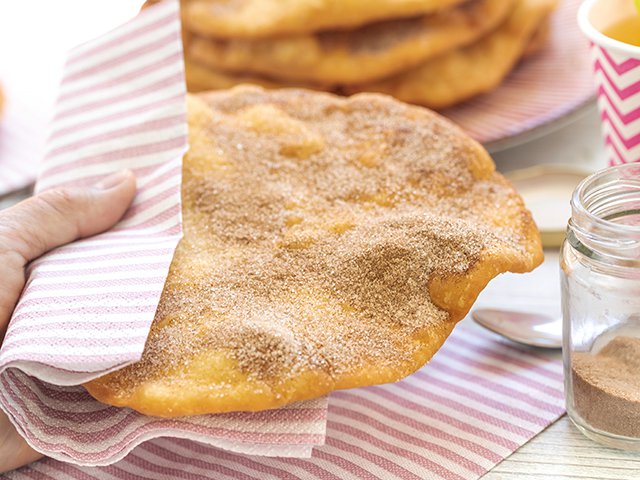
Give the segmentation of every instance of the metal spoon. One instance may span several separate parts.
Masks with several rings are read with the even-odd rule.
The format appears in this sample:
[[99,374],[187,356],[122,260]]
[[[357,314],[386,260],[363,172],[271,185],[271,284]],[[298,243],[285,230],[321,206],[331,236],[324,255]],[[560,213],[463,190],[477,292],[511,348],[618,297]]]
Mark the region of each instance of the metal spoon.
[[537,347],[553,349],[558,349],[562,347],[562,319],[541,314],[492,309],[477,309],[472,312],[472,317],[477,323],[494,332],[516,342]]

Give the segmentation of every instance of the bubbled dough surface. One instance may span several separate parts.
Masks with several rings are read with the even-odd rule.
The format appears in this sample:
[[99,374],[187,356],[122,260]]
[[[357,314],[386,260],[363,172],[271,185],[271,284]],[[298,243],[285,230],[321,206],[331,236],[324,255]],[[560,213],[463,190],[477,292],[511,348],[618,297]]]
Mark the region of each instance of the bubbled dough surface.
[[190,149],[184,160],[183,195],[184,229],[141,362],[86,384],[88,391],[100,401],[166,417],[244,410],[263,410],[322,395],[332,390],[395,381],[413,372],[431,358],[489,280],[502,271],[530,271],[542,258],[539,238],[530,215],[515,192],[495,170],[488,153],[454,126],[432,112],[372,93],[346,99],[303,90],[263,90],[257,87],[241,87],[189,98]]

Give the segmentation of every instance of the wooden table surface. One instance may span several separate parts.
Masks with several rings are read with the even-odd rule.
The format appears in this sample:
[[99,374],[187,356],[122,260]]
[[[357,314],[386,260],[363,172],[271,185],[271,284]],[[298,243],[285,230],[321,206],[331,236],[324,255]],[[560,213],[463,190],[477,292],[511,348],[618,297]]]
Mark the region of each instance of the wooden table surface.
[[[640,454],[603,447],[583,436],[573,425],[567,417],[563,417],[498,465],[484,476],[482,480],[506,480],[595,479],[627,480],[640,479]],[[589,166],[594,170],[606,166],[605,155],[601,146],[597,113],[594,107],[575,123],[545,137],[493,155],[499,170],[506,172],[547,162]],[[494,280],[481,295],[476,306],[521,309],[529,309],[553,315],[560,315],[560,298],[558,272],[558,250],[547,250],[545,262],[532,273],[524,275],[504,275]],[[27,196],[28,190],[0,199],[0,210]]]

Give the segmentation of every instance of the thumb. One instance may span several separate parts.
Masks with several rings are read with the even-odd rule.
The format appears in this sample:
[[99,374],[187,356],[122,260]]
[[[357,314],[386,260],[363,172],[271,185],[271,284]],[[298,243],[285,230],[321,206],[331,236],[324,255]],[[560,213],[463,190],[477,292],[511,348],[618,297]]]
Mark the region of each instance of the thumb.
[[123,215],[134,197],[136,188],[134,175],[131,171],[123,170],[104,179],[92,187],[50,190],[22,202],[0,213],[0,254],[18,254],[23,265],[54,248],[78,239],[100,233],[115,224]]

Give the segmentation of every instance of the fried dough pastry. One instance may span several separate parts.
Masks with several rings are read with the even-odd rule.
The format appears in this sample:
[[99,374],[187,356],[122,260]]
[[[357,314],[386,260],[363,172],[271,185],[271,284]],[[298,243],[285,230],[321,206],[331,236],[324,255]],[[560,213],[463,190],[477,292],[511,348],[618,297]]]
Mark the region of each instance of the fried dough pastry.
[[242,84],[252,84],[270,89],[298,87],[307,88],[318,90],[331,91],[330,86],[313,85],[302,82],[287,82],[274,80],[251,74],[239,73],[228,73],[200,65],[185,57],[185,75],[188,92],[199,92],[203,91],[225,89]]
[[536,31],[528,43],[523,53],[522,58],[525,59],[535,55],[544,48],[547,44],[549,39],[551,28],[550,19],[546,18],[543,23]]
[[[320,85],[299,81],[281,81],[254,74],[225,72],[214,68],[200,65],[186,58],[185,65],[187,87],[189,92],[198,92],[230,88],[244,83],[248,83],[271,89],[295,87],[337,93],[345,93],[343,89],[326,85]],[[547,19],[540,30],[536,31],[523,53],[523,59],[534,55],[545,46],[549,33],[549,23]],[[349,93],[356,93],[354,90]]]
[[168,417],[220,412],[269,409],[343,389],[399,380],[424,365],[435,353],[490,279],[503,271],[528,272],[541,262],[542,254],[538,232],[521,199],[495,168],[487,152],[450,122],[430,111],[375,94],[363,94],[348,98],[303,90],[270,90],[244,86],[188,98],[190,151],[184,157],[183,186],[184,237],[178,246],[141,361],[86,384],[91,395],[108,404],[130,407],[149,415]]
[[501,83],[521,58],[534,34],[556,6],[558,0],[519,0],[516,8],[504,24],[494,32],[471,46],[445,54],[429,61],[414,69],[380,81],[349,87],[348,92],[363,91],[370,91],[390,94],[401,100],[426,106],[431,108],[440,109],[459,103],[472,97],[491,90]]
[[353,28],[375,21],[419,15],[437,11],[461,3],[466,0],[183,0],[183,21],[188,29],[201,35],[222,38],[252,38],[307,33],[326,29],[345,28]]
[[425,16],[392,20],[369,25],[350,31],[326,31],[314,34],[260,39],[256,40],[238,39],[222,40],[204,37],[192,37],[186,55],[195,62],[218,70],[236,72],[250,72],[292,81],[301,81],[332,85],[368,82],[392,75],[418,65],[428,59],[471,43],[500,25],[512,11],[517,0],[473,0],[462,5]]

